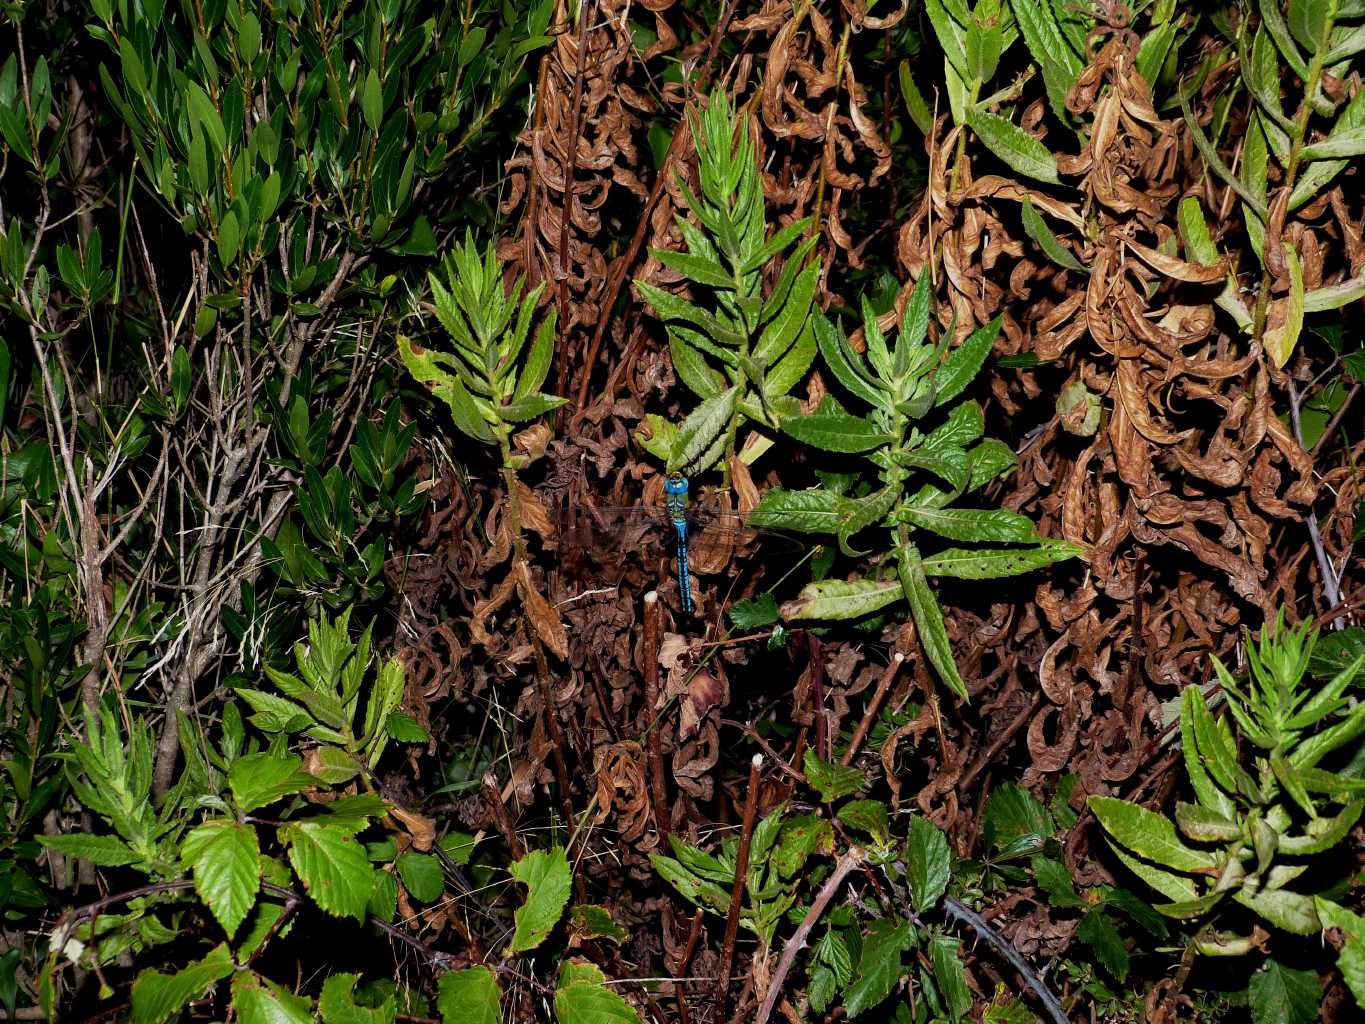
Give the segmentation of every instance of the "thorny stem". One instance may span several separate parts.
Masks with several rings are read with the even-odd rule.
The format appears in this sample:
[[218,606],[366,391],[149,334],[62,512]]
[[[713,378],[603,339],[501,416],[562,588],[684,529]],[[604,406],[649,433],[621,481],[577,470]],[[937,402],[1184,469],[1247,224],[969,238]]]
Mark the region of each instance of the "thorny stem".
[[777,967],[771,979],[768,990],[754,1020],[754,1024],[765,1024],[783,990],[786,977],[794,963],[796,956],[805,945],[811,931],[843,883],[848,874],[859,867],[865,859],[865,852],[856,846],[846,852],[837,863],[834,870],[816,896],[810,909],[786,945]]
[[739,848],[727,916],[712,1014],[712,1024],[719,1024],[723,1019],[733,963],[733,958],[741,907],[745,889],[757,807],[757,801],[761,778],[760,773],[764,758],[761,753],[752,756]]
[[993,929],[985,919],[952,897],[945,897],[943,903],[947,915],[971,926],[977,934],[1003,956],[1022,977],[1044,1006],[1056,1024],[1069,1024],[1069,1018],[1046,984],[1010,944]]

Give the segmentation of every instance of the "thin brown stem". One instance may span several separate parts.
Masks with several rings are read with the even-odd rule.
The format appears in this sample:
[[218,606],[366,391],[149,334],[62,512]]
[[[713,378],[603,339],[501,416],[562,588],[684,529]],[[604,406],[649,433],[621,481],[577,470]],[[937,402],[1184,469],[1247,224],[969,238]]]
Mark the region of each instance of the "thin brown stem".
[[723,1020],[731,976],[740,912],[746,886],[747,872],[757,808],[757,799],[764,755],[756,754],[752,757],[742,825],[740,844],[736,859],[735,876],[731,891],[711,1019],[714,1024],[719,1024]]
[[[650,591],[644,597],[643,664],[645,713],[647,718],[657,712],[659,701],[659,643],[661,608],[656,591]],[[670,818],[663,765],[660,730],[656,728],[648,728],[645,740],[648,778],[661,849],[667,849],[670,829]]]

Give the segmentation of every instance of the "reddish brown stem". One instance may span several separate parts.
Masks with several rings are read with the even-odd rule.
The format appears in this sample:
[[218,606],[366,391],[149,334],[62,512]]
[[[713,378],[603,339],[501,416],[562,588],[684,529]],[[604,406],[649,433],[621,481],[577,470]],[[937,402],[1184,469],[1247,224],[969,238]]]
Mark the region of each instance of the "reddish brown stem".
[[723,1020],[733,964],[734,949],[744,891],[757,807],[757,800],[763,756],[760,752],[752,757],[742,826],[741,839],[736,861],[735,878],[732,887],[722,948],[712,1019],[713,1024],[719,1024]]
[[495,825],[507,844],[513,860],[520,860],[525,854],[525,849],[516,832],[497,785],[496,776],[490,772],[484,775],[482,782],[483,795],[493,817]]
[[905,660],[902,652],[895,652],[891,661],[885,669],[881,678],[850,743],[841,759],[841,763],[846,767],[850,764],[868,733],[891,686],[897,672]]
[[658,712],[659,696],[659,641],[661,608],[656,591],[650,591],[644,597],[643,664],[645,708],[645,718],[653,724],[647,729],[645,744],[649,784],[661,849],[667,850],[670,827],[670,820],[662,755],[659,723],[654,719]]

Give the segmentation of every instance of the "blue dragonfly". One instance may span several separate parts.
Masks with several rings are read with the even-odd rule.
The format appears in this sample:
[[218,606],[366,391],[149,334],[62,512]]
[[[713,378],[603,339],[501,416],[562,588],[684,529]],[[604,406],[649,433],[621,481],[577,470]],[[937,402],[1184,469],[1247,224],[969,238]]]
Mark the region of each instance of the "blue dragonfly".
[[695,605],[691,579],[692,573],[718,573],[733,563],[737,550],[760,542],[764,549],[791,552],[809,547],[793,537],[764,529],[748,527],[740,514],[691,504],[688,478],[674,473],[665,479],[663,507],[646,505],[601,508],[585,507],[575,510],[573,527],[563,533],[571,546],[593,551],[602,560],[622,560],[631,551],[668,544],[674,550],[681,609],[691,615]]

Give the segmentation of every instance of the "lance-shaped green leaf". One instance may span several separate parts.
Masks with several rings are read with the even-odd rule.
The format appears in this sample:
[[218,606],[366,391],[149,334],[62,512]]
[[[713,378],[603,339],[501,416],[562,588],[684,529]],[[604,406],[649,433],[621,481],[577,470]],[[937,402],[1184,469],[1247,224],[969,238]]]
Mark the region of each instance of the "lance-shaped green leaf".
[[[1289,210],[1293,212],[1310,201],[1340,173],[1347,167],[1350,161],[1346,159],[1324,159],[1312,160],[1301,172],[1290,197]],[[1358,89],[1340,114],[1329,137],[1348,137],[1350,133],[1365,126],[1365,90]]]
[[695,325],[717,343],[736,349],[744,345],[743,335],[721,323],[715,315],[677,296],[647,282],[637,279],[635,284],[662,320],[678,320]]
[[1060,185],[1056,159],[1044,144],[1007,119],[973,105],[966,110],[967,123],[992,153],[1015,172],[1030,178]]
[[1322,925],[1317,915],[1312,897],[1282,889],[1253,891],[1243,888],[1233,894],[1234,900],[1247,907],[1278,928],[1296,935],[1309,935],[1321,930]]
[[429,384],[433,395],[446,403],[457,428],[472,439],[489,444],[495,443],[496,436],[482,414],[473,396],[458,376],[437,366],[430,350],[416,351],[406,336],[398,333],[397,338],[400,355],[406,367],[416,380]]
[[900,583],[894,580],[883,581],[865,579],[849,581],[835,580],[812,583],[804,587],[797,599],[782,605],[782,618],[789,621],[813,619],[826,620],[847,620],[861,618],[901,599],[903,595]]
[[1066,541],[1041,537],[1035,546],[1017,549],[980,548],[976,549],[948,548],[922,559],[922,567],[926,576],[981,580],[1021,575],[1083,554],[1082,550]]
[[852,347],[841,328],[830,322],[824,314],[818,312],[813,316],[815,334],[822,357],[838,381],[850,392],[874,407],[881,406],[883,397],[879,385],[874,382],[864,368],[861,356]]
[[954,660],[941,609],[924,572],[921,559],[915,545],[910,544],[899,548],[897,566],[901,587],[909,603],[921,644],[931,663],[945,683],[964,701],[968,700],[968,695]]
[[738,388],[732,387],[716,396],[705,400],[698,405],[687,418],[679,431],[668,465],[669,472],[689,469],[703,462],[702,456],[723,436],[735,411]]
[[939,368],[935,377],[935,405],[940,407],[958,396],[978,374],[997,338],[1003,321],[1003,316],[999,316],[974,331],[957,348],[952,350]]
[[864,452],[888,443],[893,438],[868,419],[832,409],[801,416],[784,418],[780,425],[783,431],[799,441],[825,451],[844,453],[857,453]]
[[657,853],[650,853],[651,864],[660,877],[673,886],[685,898],[694,905],[714,913],[723,914],[729,909],[729,889],[709,879],[701,877],[689,870],[679,860]]
[[1174,825],[1167,819],[1134,803],[1110,797],[1093,796],[1088,799],[1088,806],[1105,829],[1116,841],[1135,853],[1160,865],[1187,872],[1213,871],[1216,867],[1216,860],[1212,854],[1185,846],[1177,837]]
[[1188,103],[1188,99],[1183,93],[1179,93],[1179,100],[1184,118],[1194,144],[1210,169],[1236,192],[1263,221],[1268,220],[1269,213],[1265,203],[1252,192],[1224,163],[1191,111]]
[[921,92],[915,84],[908,60],[901,60],[898,71],[901,93],[908,113],[922,135],[928,136],[932,128],[933,115]]
[[[1202,723],[1202,729],[1197,726],[1197,717],[1209,718],[1209,714],[1198,685],[1191,685],[1182,692],[1181,717],[1180,721],[1184,761],[1191,785],[1201,805],[1221,818],[1231,820],[1237,815],[1236,807],[1230,796],[1214,781],[1207,766],[1209,759],[1221,756],[1220,770],[1232,778],[1226,763],[1226,751],[1202,751],[1199,745],[1200,734],[1207,736],[1208,723]],[[1215,738],[1214,742],[1221,748],[1221,739]]]
[[67,857],[86,860],[99,867],[118,867],[137,863],[143,858],[116,836],[77,833],[62,835],[41,835],[34,837],[43,846]]
[[1025,231],[1052,261],[1060,266],[1080,272],[1087,272],[1088,268],[1079,260],[1056,238],[1044,219],[1026,196],[1021,205],[1021,221]]
[[957,541],[996,543],[1030,543],[1037,540],[1033,522],[1026,517],[1006,509],[918,508],[903,504],[896,514],[897,519]]
[[734,289],[736,285],[735,276],[724,269],[718,261],[712,256],[651,248],[651,253],[665,266],[681,274],[689,280],[693,282],[715,288]]
[[1263,340],[1266,351],[1278,369],[1286,364],[1296,345],[1303,326],[1305,298],[1304,280],[1300,261],[1292,244],[1284,242],[1284,254],[1290,277],[1290,293],[1285,306],[1281,322],[1266,329]]

